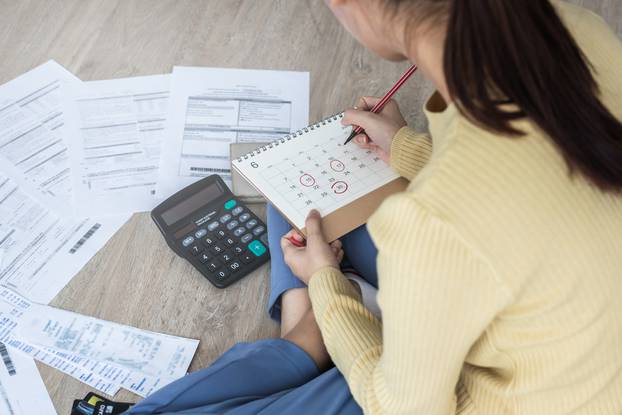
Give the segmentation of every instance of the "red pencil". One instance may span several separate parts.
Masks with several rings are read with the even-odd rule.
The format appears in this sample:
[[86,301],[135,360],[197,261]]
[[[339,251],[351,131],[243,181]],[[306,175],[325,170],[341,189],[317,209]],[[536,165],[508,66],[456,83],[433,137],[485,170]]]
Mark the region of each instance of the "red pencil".
[[[417,69],[417,65],[412,65],[402,76],[390,90],[386,94],[371,110],[372,113],[377,113],[381,111],[387,103],[399,89],[410,77]],[[344,145],[351,141],[354,137],[363,132],[363,130],[360,126],[356,126],[350,135],[345,142]]]

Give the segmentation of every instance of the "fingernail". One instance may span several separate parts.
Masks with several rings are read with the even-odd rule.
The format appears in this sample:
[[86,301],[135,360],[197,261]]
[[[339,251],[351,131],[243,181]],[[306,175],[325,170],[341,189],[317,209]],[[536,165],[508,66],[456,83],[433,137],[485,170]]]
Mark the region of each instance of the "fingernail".
[[294,239],[295,239],[299,241],[302,241],[303,240],[302,236],[298,234],[295,234],[293,235]]
[[354,106],[353,109],[358,110],[358,106]]

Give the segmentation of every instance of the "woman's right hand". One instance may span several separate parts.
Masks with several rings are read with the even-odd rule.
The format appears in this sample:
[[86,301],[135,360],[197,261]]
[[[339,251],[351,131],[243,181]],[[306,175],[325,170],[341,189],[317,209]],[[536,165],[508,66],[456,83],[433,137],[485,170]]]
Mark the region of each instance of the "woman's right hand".
[[345,111],[344,117],[342,119],[342,124],[346,125],[361,126],[365,131],[361,134],[357,135],[353,140],[359,147],[371,150],[389,165],[390,160],[390,151],[392,141],[396,134],[402,127],[406,126],[406,122],[403,117],[396,102],[392,99],[386,104],[380,113],[376,114],[370,112],[373,106],[382,99],[378,97],[361,97],[358,101],[356,107]]

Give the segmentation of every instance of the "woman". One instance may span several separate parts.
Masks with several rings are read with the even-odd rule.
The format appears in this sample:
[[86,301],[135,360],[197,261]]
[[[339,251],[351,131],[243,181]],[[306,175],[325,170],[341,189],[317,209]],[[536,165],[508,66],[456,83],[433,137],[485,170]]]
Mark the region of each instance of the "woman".
[[[367,98],[345,114],[344,123],[362,126],[367,133],[356,138],[359,145],[375,150],[411,182],[406,192],[388,198],[367,223],[377,254],[363,228],[330,245],[324,240],[316,211],[309,216],[306,248],[298,248],[282,236],[288,226],[271,209],[269,219],[273,263],[271,312],[281,318],[283,338],[235,346],[211,367],[185,377],[137,405],[132,412],[244,413],[506,414],[618,414],[622,412],[622,165],[622,45],[601,19],[581,8],[546,0],[328,0],[328,4],[341,23],[365,46],[387,59],[415,61],[439,91],[425,104],[431,137],[409,130],[394,103],[377,116],[366,111],[375,101]],[[344,251],[350,266],[374,283],[377,265],[382,322],[364,306],[358,285],[350,283],[339,267]],[[284,236],[301,238],[291,230]],[[306,285],[295,282],[290,271]]]

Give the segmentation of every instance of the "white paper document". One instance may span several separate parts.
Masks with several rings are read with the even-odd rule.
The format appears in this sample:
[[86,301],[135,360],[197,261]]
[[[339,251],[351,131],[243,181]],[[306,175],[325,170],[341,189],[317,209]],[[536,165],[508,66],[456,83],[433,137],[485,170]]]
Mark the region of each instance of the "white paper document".
[[226,183],[230,185],[229,145],[238,142],[269,142],[306,126],[308,122],[309,76],[308,72],[298,72],[186,67],[174,67],[171,84],[170,111],[165,133],[166,139],[163,146],[158,189],[161,197],[165,198],[203,177],[213,174],[220,174]]
[[15,415],[29,415],[33,414],[44,415],[56,415],[56,412],[33,359],[14,350],[8,350],[4,344],[0,342],[0,355],[3,361],[0,365],[0,414]]
[[151,332],[43,305],[34,305],[33,311],[28,317],[19,331],[20,337],[32,344],[42,347],[47,347],[95,360],[107,362],[136,371],[157,377],[178,378],[185,374],[198,345],[198,340],[189,339]]
[[151,332],[31,302],[14,291],[0,287],[0,342],[4,342],[10,350],[15,350],[55,368],[83,382],[105,394],[112,396],[122,387],[142,396],[147,396],[156,390],[185,375],[198,345],[198,340],[184,338]]
[[82,82],[54,61],[50,61],[0,86],[0,195],[0,251],[4,251],[4,259],[0,267],[0,284],[8,286],[35,301],[45,303],[49,302],[123,224],[129,215],[97,219],[92,216],[78,217],[74,214],[68,148],[74,143],[65,125],[65,115],[61,107],[61,91],[64,87],[80,85]]
[[56,209],[58,213],[71,211],[71,183],[67,147],[65,141],[69,141],[65,135],[64,116],[61,107],[59,90],[63,84],[78,85],[82,82],[55,61],[50,61],[0,86],[0,165],[4,170],[10,169],[34,190],[34,196],[43,201],[49,207]]
[[0,269],[0,285],[9,287],[36,302],[49,303],[56,295],[122,225],[128,217],[111,217],[101,221],[91,219],[60,216],[25,192],[15,179],[10,177],[0,169],[0,249],[3,253],[3,260]]
[[149,76],[87,82],[67,86],[63,98],[68,130],[75,134],[74,143],[70,148],[71,171],[75,205],[79,214],[91,216],[130,213],[150,210],[157,205],[156,192],[161,147],[168,107],[170,75]]

